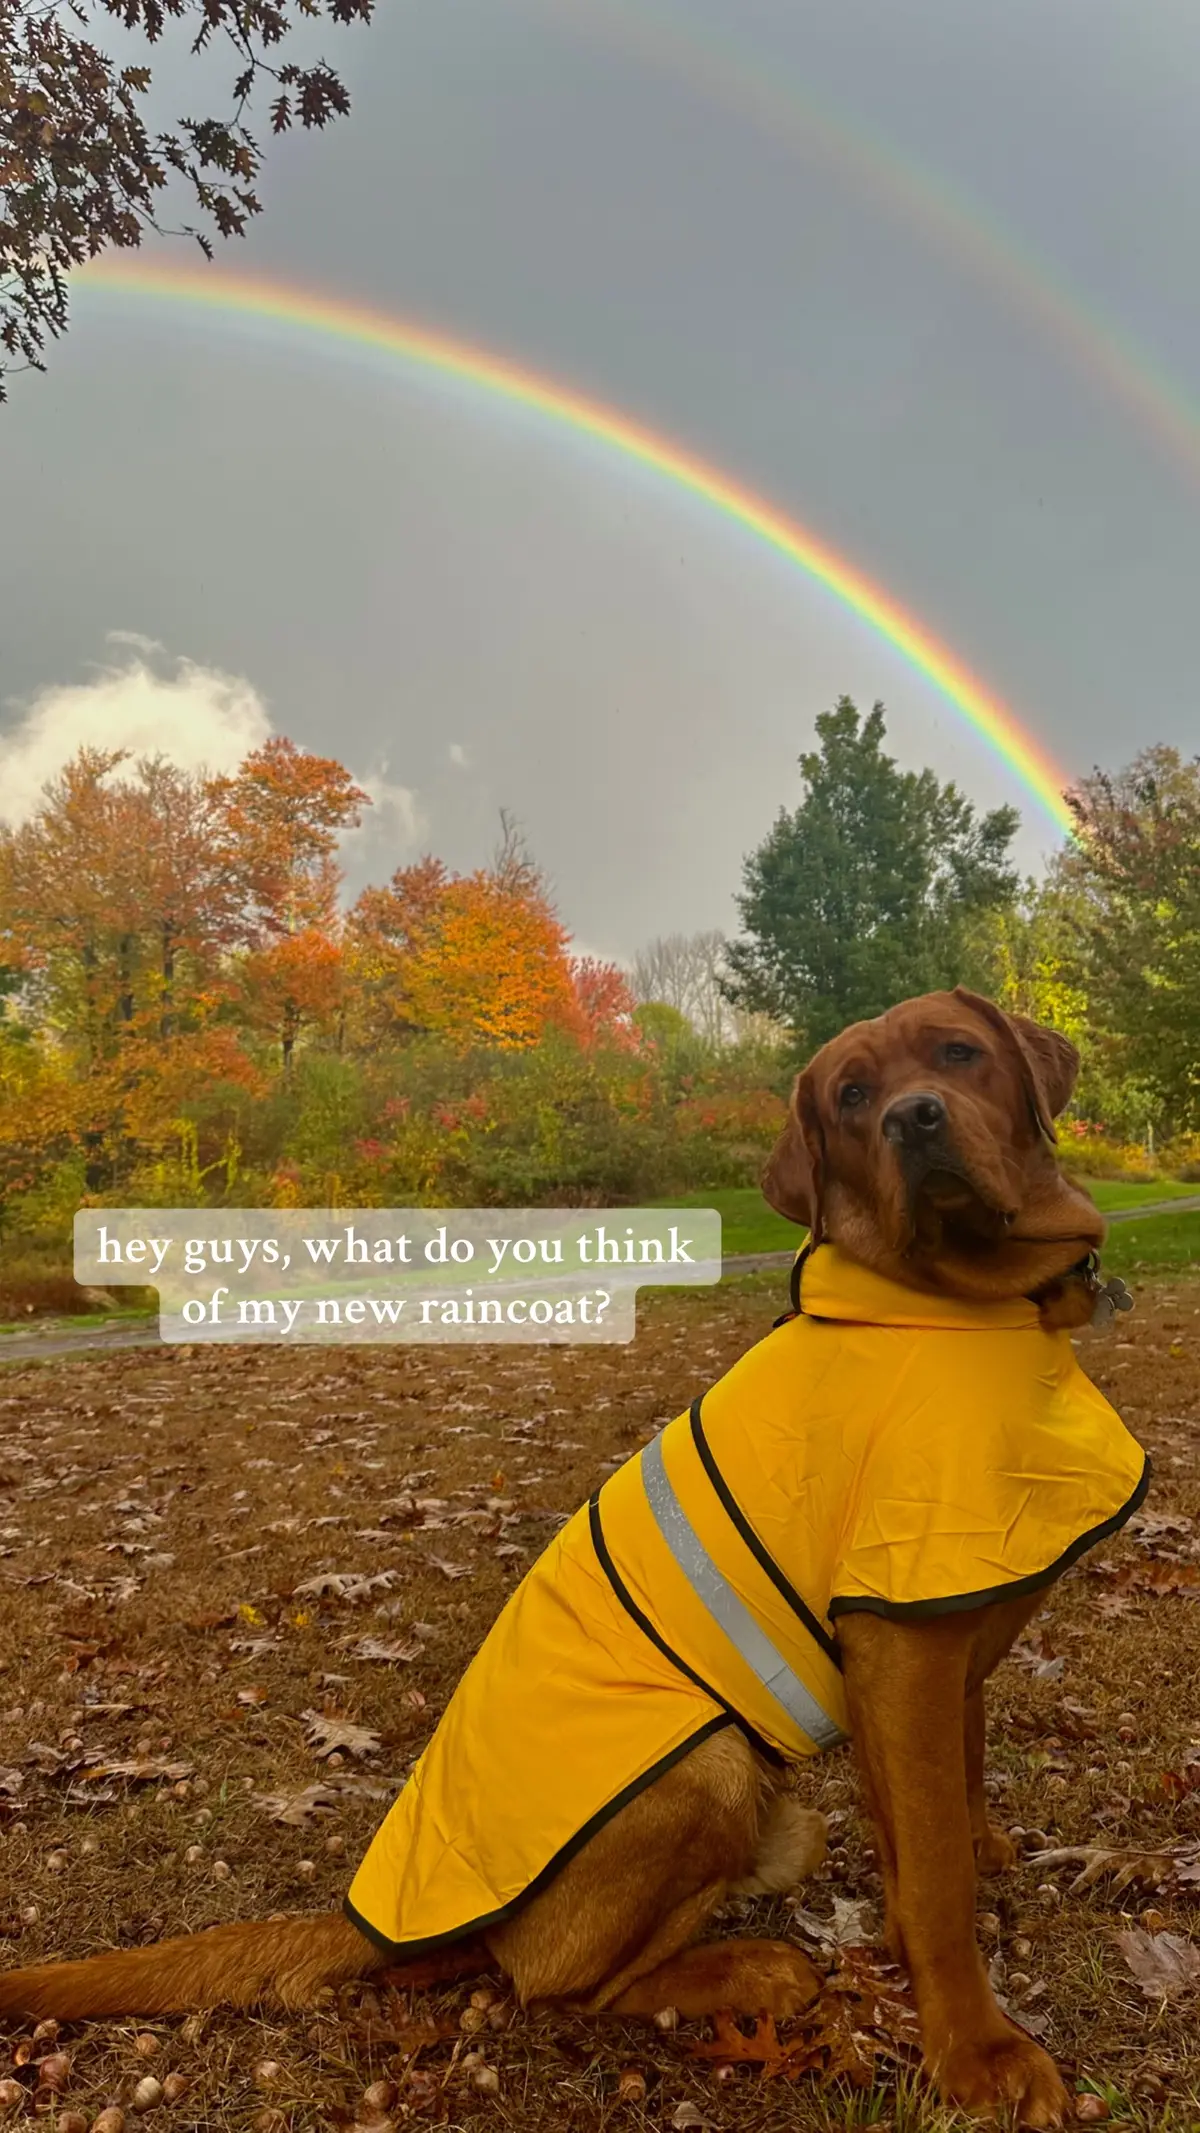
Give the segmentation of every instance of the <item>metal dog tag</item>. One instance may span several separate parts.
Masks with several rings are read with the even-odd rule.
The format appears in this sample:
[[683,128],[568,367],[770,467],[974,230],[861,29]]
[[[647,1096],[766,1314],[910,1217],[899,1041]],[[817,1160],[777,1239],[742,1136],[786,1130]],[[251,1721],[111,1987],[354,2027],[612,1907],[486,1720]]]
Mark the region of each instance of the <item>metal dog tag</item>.
[[1110,1324],[1117,1312],[1129,1312],[1134,1306],[1134,1300],[1126,1285],[1120,1277],[1112,1277],[1100,1287],[1096,1298],[1091,1321],[1093,1327],[1104,1327]]

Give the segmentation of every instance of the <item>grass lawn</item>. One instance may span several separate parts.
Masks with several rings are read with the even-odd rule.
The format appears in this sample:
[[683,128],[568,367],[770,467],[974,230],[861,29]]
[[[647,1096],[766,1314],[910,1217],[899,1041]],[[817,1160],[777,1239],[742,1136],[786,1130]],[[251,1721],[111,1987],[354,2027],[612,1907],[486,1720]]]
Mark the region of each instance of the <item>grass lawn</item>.
[[[662,1204],[712,1208],[722,1215],[724,1252],[727,1256],[797,1249],[803,1234],[798,1227],[773,1213],[756,1187],[717,1189],[683,1196]],[[1080,1179],[1100,1207],[1105,1212],[1176,1198],[1196,1197],[1200,1187],[1180,1183],[1140,1184]],[[1162,1217],[1179,1236],[1155,1264],[1179,1265],[1190,1255],[1200,1256],[1200,1217]],[[1131,1227],[1148,1239],[1156,1223],[1149,1220],[1145,1226],[1121,1224],[1114,1228],[1104,1256],[1107,1263],[1126,1265],[1125,1252]],[[1183,1247],[1188,1233],[1192,1238],[1190,1254]],[[1187,1223],[1195,1225],[1189,1233]]]
[[1114,1226],[1109,1232],[1102,1255],[1104,1273],[1127,1277],[1147,1272],[1200,1271],[1200,1211],[1190,1213],[1158,1216]]

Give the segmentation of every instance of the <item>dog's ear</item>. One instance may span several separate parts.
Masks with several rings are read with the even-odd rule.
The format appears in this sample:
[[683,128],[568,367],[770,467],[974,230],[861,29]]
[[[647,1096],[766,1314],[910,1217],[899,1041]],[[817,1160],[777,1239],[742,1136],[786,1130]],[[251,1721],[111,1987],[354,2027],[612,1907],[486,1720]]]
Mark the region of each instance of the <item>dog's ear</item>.
[[955,997],[986,1019],[1009,1046],[1018,1063],[1036,1122],[1048,1141],[1057,1141],[1052,1121],[1062,1111],[1069,1100],[1078,1077],[1080,1058],[1075,1046],[1061,1034],[1020,1015],[1009,1014],[990,1001],[962,986],[955,988]]
[[824,1180],[824,1140],[810,1071],[798,1075],[792,1093],[787,1124],[769,1160],[763,1182],[764,1197],[777,1213],[809,1229],[813,1245],[821,1242]]

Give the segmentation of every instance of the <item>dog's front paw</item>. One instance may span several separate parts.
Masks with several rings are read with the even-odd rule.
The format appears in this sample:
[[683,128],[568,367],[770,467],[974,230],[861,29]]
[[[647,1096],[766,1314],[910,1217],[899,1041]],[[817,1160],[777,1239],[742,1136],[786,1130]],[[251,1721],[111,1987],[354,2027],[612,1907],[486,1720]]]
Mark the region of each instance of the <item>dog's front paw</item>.
[[1073,2117],[1073,2101],[1049,2055],[1030,2038],[1007,2024],[1001,2032],[984,2040],[956,2045],[942,2058],[937,2068],[937,2085],[944,2100],[982,2118],[1013,2120],[1020,2128],[1057,2129]]
[[977,1872],[982,1877],[990,1877],[1009,1870],[1017,1861],[1018,1853],[1015,1845],[1006,1833],[988,1824],[981,1835],[974,1840],[974,1849]]

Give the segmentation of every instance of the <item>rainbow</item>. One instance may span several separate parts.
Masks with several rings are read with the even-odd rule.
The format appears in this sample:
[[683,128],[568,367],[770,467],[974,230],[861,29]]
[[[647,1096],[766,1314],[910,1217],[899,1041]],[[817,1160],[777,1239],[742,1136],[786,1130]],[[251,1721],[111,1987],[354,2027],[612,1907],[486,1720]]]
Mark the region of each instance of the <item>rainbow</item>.
[[1183,389],[1140,347],[1068,285],[1060,267],[1015,240],[995,218],[899,150],[880,141],[822,94],[822,101],[743,56],[737,42],[691,11],[682,19],[658,9],[658,21],[645,0],[525,0],[547,23],[570,25],[580,37],[628,55],[666,79],[676,79],[737,116],[772,141],[830,170],[886,218],[914,230],[924,242],[949,256],[962,273],[982,284],[998,308],[1035,326],[1077,374],[1109,395],[1150,439],[1170,472],[1178,478],[1181,464],[1200,480],[1200,414]]
[[1068,777],[1000,699],[913,615],[801,524],[688,451],[601,403],[490,352],[329,294],[269,280],[111,256],[74,276],[74,287],[163,303],[190,305],[212,314],[248,319],[375,352],[473,386],[617,452],[722,513],[821,585],[897,650],[923,678],[932,683],[1002,761],[1060,831],[1071,835],[1074,820],[1063,796]]

